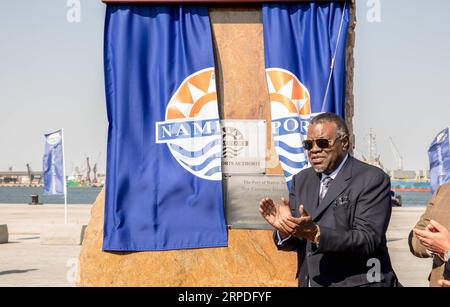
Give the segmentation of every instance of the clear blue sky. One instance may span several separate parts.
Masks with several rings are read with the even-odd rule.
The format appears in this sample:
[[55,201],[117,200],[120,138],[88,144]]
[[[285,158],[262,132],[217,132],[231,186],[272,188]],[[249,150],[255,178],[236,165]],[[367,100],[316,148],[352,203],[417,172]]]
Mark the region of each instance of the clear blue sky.
[[[102,47],[104,14],[105,6],[98,0],[81,0],[81,23],[69,23],[66,19],[67,9],[66,0],[48,0],[42,1],[24,0],[0,1],[0,171],[12,166],[17,170],[25,170],[25,163],[30,163],[33,169],[40,170],[42,153],[44,145],[43,134],[61,127],[65,127],[67,166],[69,174],[75,166],[81,166],[88,155],[94,164],[98,158],[101,173],[105,168],[107,123],[106,117],[103,86]],[[447,92],[450,81],[450,0],[381,0],[381,23],[369,23],[366,18],[367,9],[365,0],[358,0],[357,5],[357,39],[355,53],[355,115],[354,119],[357,149],[363,153],[367,152],[364,138],[370,127],[377,132],[378,150],[386,167],[393,166],[393,158],[387,137],[392,136],[404,157],[405,168],[428,168],[427,149],[433,137],[441,130],[450,124],[450,103]]]
[[42,1],[28,0],[0,0],[0,117],[0,170],[6,170],[11,165],[17,170],[25,170],[28,161],[33,169],[41,170],[44,145],[43,134],[62,127],[65,129],[66,165],[69,175],[75,166],[82,166],[86,155],[95,163],[101,151],[99,171],[104,172],[105,168],[107,124],[103,87],[103,57],[102,50],[104,15],[105,6],[98,0],[81,0],[81,23],[69,23],[66,18],[67,11],[66,0],[46,0]]
[[366,17],[367,10],[366,1],[358,0],[357,5],[357,39],[355,53],[355,115],[354,119],[357,149],[367,153],[367,146],[363,136],[373,127],[377,135],[378,150],[386,167],[393,167],[393,156],[387,137],[392,136],[403,157],[405,167],[412,169],[420,168],[428,169],[427,149],[437,133],[450,125],[450,99],[448,93],[450,78],[450,1],[446,0],[382,0],[381,23],[368,23]]

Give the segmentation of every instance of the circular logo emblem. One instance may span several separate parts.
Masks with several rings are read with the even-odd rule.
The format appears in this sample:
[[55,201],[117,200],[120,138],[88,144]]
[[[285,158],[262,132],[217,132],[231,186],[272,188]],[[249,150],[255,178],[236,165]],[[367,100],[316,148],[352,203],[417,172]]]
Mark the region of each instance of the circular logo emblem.
[[271,104],[272,126],[272,132],[274,139],[275,147],[287,181],[291,180],[293,176],[307,166],[307,161],[302,144],[302,140],[306,138],[308,124],[311,118],[311,108],[310,95],[308,90],[298,79],[294,74],[289,71],[278,68],[266,69],[268,86]]
[[48,144],[53,146],[57,144],[61,141],[62,138],[59,132],[57,132],[52,134],[47,137],[47,142]]
[[439,145],[441,143],[445,140],[446,134],[447,133],[443,132],[439,134],[436,139],[436,141]]
[[169,102],[166,109],[165,121],[157,123],[157,134],[156,143],[166,143],[172,155],[183,168],[198,177],[209,180],[222,180],[221,167],[222,148],[221,131],[218,110],[216,89],[214,72],[214,68],[207,68],[191,75],[184,80]]
[[237,129],[233,127],[224,127],[223,130],[223,157],[226,158],[228,157],[233,158],[237,157],[241,153],[244,148],[248,146],[248,140],[245,140],[244,135]]

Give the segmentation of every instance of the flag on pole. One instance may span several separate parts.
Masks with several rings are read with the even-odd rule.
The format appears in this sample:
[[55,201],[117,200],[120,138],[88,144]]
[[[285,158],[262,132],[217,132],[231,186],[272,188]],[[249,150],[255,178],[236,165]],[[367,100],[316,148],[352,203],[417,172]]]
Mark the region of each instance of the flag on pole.
[[45,135],[45,147],[43,161],[44,195],[64,195],[65,193],[64,163],[63,148],[63,139],[62,130],[59,130]]
[[104,59],[107,108],[109,125],[103,250],[113,251],[168,250],[227,246],[227,236],[222,199],[222,183],[221,162],[222,144],[215,82],[213,48],[207,7],[178,5],[166,6],[150,6],[108,5],[106,14]]
[[439,186],[446,183],[450,182],[450,128],[446,128],[437,135],[434,139],[432,143],[429,148],[428,153],[430,165],[430,176],[431,186],[433,194]]
[[272,133],[277,153],[289,188],[291,184],[292,177],[307,166],[308,162],[301,142],[306,136],[309,122],[316,114],[324,112],[333,112],[343,117],[345,102],[345,56],[346,44],[349,21],[349,5],[345,2],[332,2],[322,3],[313,2],[309,3],[283,4],[264,4],[262,12],[264,39],[266,74],[271,103]]

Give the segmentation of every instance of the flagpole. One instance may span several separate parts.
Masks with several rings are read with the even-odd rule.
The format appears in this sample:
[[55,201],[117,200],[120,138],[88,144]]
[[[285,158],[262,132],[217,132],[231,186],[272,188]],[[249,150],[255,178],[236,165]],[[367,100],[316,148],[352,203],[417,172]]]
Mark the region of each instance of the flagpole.
[[67,224],[67,192],[66,173],[65,160],[64,141],[64,130],[62,127],[61,131],[62,135],[62,148],[63,166],[63,175],[64,193],[64,223]]

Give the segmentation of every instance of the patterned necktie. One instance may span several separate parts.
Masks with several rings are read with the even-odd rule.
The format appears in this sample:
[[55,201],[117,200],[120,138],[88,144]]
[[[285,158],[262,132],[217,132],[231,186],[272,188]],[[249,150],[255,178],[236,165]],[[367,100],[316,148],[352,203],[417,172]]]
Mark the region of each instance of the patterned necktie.
[[319,203],[323,200],[328,190],[330,184],[333,179],[331,177],[327,176],[323,178],[322,179],[321,181],[322,185],[319,197]]

